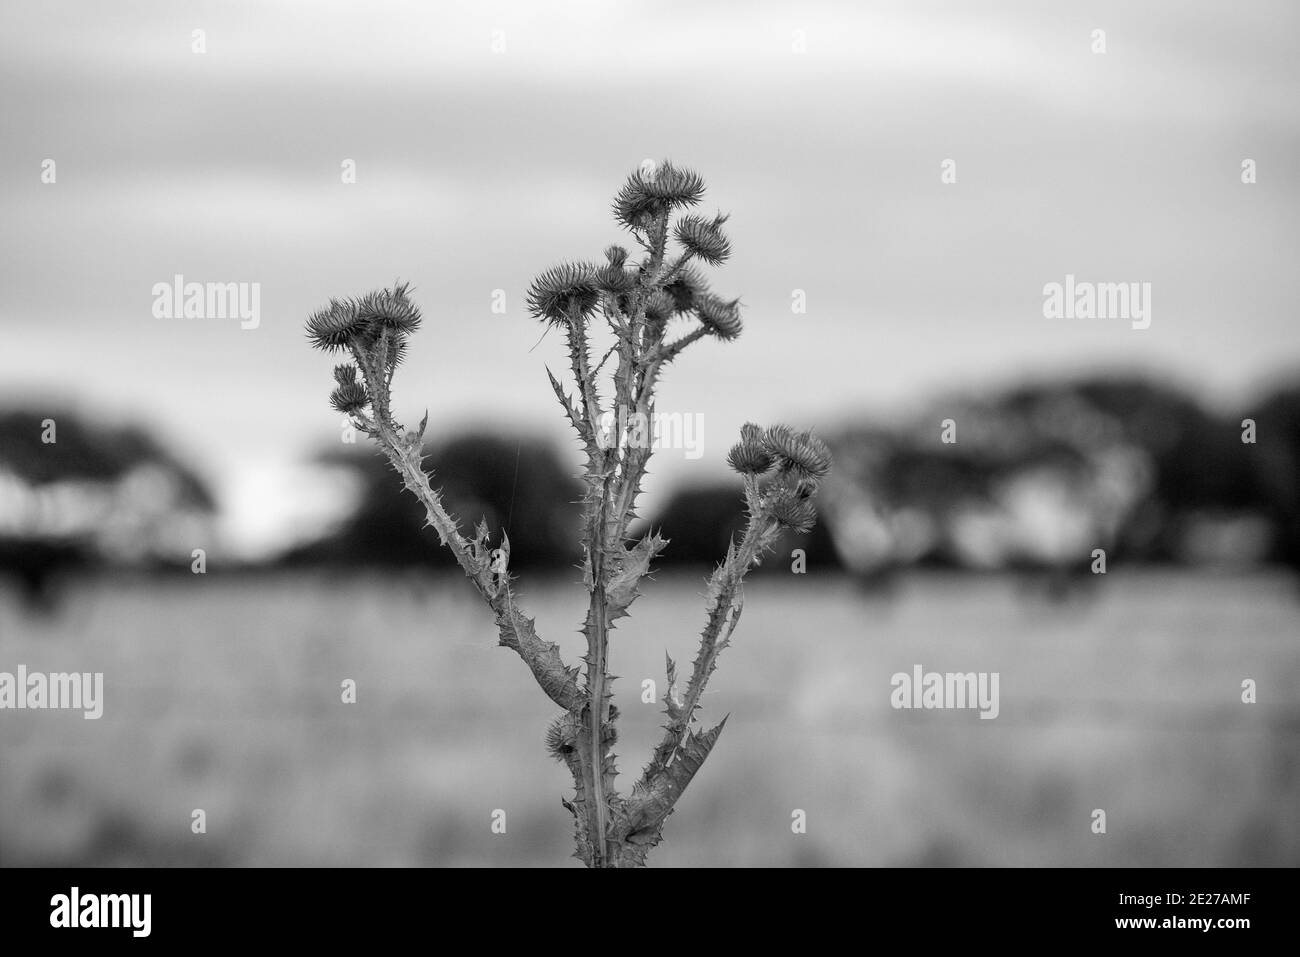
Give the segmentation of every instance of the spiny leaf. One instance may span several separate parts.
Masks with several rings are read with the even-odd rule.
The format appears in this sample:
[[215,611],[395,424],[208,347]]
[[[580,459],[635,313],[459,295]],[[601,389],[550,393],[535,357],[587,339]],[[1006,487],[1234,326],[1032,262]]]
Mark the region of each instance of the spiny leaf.
[[667,684],[664,697],[665,711],[673,725],[681,720],[683,712],[684,703],[678,700],[676,694],[677,668],[672,658],[665,653],[667,678]]
[[638,586],[642,578],[647,575],[652,561],[669,542],[656,532],[650,532],[630,549],[620,549],[621,554],[614,562],[605,587],[608,613],[611,621],[626,615],[628,608],[639,594]]
[[662,821],[672,810],[675,804],[709,755],[728,719],[729,714],[715,727],[699,734],[689,734],[676,751],[667,765],[656,769],[644,789],[639,790],[643,801],[642,826]]
[[560,383],[548,367],[547,374],[554,392],[571,424],[581,437],[590,444],[592,440],[590,425],[584,420],[581,414],[572,404]]

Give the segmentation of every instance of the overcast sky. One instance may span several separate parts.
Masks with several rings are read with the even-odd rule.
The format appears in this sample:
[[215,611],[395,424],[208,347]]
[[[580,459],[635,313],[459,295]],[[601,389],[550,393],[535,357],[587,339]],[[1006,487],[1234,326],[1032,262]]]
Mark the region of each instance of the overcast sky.
[[[668,157],[702,171],[711,185],[704,210],[730,210],[735,253],[714,286],[744,298],[748,327],[739,343],[699,345],[669,374],[659,409],[705,415],[705,457],[664,454],[656,482],[712,475],[741,422],[781,417],[828,428],[858,413],[903,408],[944,388],[1100,369],[1158,369],[1217,405],[1242,400],[1296,370],[1300,184],[1300,8],[1293,3],[548,3],[9,3],[0,4],[0,205],[0,399],[68,400],[101,415],[142,417],[212,472],[244,535],[272,526],[292,493],[287,465],[338,439],[338,417],[327,408],[330,360],[304,345],[302,319],[330,297],[411,279],[428,322],[399,381],[398,408],[413,422],[429,407],[432,434],[483,421],[563,437],[563,423],[550,400],[543,366],[563,367],[557,336],[543,342],[522,301],[530,276],[563,257],[593,257],[622,235],[607,213],[610,196],[643,159]],[[1126,320],[1045,319],[1042,286],[1065,278],[1152,284],[1152,327],[1135,331]],[[155,318],[151,288],[180,272],[187,280],[261,283],[261,326],[244,330],[233,320]],[[1241,162],[1256,160],[1258,183],[1242,185]],[[957,183],[941,183],[943,160],[955,160]],[[506,315],[491,311],[494,289],[506,290]],[[356,184],[340,182],[345,159],[356,161]],[[807,313],[791,312],[793,290],[805,290]],[[44,160],[56,161],[57,182],[41,183]],[[1105,30],[1105,54],[1093,53],[1092,30]],[[203,29],[206,53],[192,52],[193,30]]]

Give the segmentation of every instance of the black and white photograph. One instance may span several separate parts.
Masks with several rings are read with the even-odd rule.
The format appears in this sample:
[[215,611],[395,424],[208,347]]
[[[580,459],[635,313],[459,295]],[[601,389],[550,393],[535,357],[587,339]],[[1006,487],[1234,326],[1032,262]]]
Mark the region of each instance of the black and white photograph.
[[[150,935],[148,895],[114,895],[113,874],[523,868],[1014,870],[1293,869],[1300,856],[1300,8],[1287,2],[650,2],[646,0],[13,2],[0,7],[0,871],[71,875],[27,922],[131,938]],[[1233,881],[1130,880],[1087,914],[1117,936],[1160,924],[1217,935],[1248,932],[1252,910]]]

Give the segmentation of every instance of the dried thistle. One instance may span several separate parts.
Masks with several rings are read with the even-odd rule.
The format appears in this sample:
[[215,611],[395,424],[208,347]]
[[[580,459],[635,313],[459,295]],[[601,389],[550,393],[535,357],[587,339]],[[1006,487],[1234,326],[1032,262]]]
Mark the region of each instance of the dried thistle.
[[[606,248],[602,265],[567,262],[541,273],[529,287],[528,305],[535,318],[565,331],[575,395],[548,371],[552,388],[586,452],[582,545],[588,612],[582,629],[587,645],[583,671],[562,661],[557,645],[541,640],[516,600],[509,573],[493,555],[508,554],[508,539],[492,549],[484,522],[467,538],[434,489],[420,459],[426,419],[412,432],[399,425],[390,408],[392,375],[422,318],[404,283],[354,299],[335,300],[308,318],[307,333],[314,346],[329,352],[347,351],[355,362],[335,366],[331,402],[377,442],[408,488],[423,503],[427,519],[494,614],[500,643],[520,655],[545,693],[562,711],[545,733],[546,749],[573,774],[574,798],[563,802],[575,817],[576,856],[592,867],[640,866],[661,837],[665,821],[717,741],[726,720],[706,731],[695,716],[708,681],[737,626],[743,604],[742,580],[785,530],[808,531],[817,517],[811,499],[831,465],[828,450],[812,433],[746,424],[727,461],[742,477],[749,520],[739,541],[733,541],[709,582],[699,648],[684,690],[678,694],[676,664],[668,658],[664,735],[629,794],[617,791],[615,760],[618,710],[612,703],[608,640],[617,620],[626,617],[666,540],[653,530],[635,542],[627,537],[652,451],[633,431],[650,416],[661,373],[684,349],[705,336],[732,341],[742,332],[739,302],[714,295],[693,263],[718,264],[729,258],[732,245],[720,229],[727,217],[682,216],[670,230],[671,215],[702,200],[705,182],[695,173],[666,162],[652,170],[633,173],[614,199],[613,212],[643,251],[635,263],[621,245]],[[614,335],[617,360],[603,376],[591,366],[588,323],[599,313]],[[688,330],[670,339],[668,329],[684,319]],[[618,426],[610,430],[605,402],[611,402]]]

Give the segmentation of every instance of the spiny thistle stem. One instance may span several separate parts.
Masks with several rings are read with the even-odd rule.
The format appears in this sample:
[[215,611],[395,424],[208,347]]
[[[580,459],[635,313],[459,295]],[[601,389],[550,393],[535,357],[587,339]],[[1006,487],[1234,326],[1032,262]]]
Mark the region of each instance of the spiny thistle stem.
[[606,797],[603,779],[604,769],[604,752],[603,741],[607,671],[608,622],[604,591],[605,574],[603,565],[605,520],[608,497],[607,483],[595,514],[592,544],[589,548],[593,585],[591,593],[588,633],[589,649],[588,664],[590,761],[589,770],[598,838],[593,842],[595,866],[603,866],[606,853]]
[[[496,564],[484,521],[466,538],[432,486],[421,456],[427,414],[416,431],[406,432],[391,412],[391,384],[410,337],[423,321],[406,284],[331,303],[308,318],[307,335],[318,349],[349,354],[355,364],[337,365],[331,403],[377,442],[406,487],[423,504],[427,525],[433,528],[494,614],[500,643],[520,655],[547,696],[563,710],[546,732],[547,747],[573,777],[574,800],[563,802],[575,820],[575,856],[591,867],[640,866],[660,839],[666,819],[710,752],[727,720],[707,731],[696,724],[696,713],[721,653],[731,642],[743,607],[743,580],[785,530],[807,532],[816,518],[811,500],[831,464],[825,445],[808,432],[746,424],[726,459],[743,478],[748,521],[739,543],[733,542],[709,582],[705,623],[683,698],[676,697],[676,664],[668,657],[664,735],[629,795],[620,795],[615,786],[614,746],[618,713],[610,691],[610,637],[619,618],[626,617],[666,540],[653,530],[632,544],[627,537],[653,448],[644,430],[653,417],[660,374],[683,350],[706,336],[729,342],[743,331],[738,302],[715,296],[691,263],[722,264],[731,254],[730,242],[721,228],[727,217],[681,216],[670,231],[671,215],[703,198],[704,180],[690,171],[665,162],[653,170],[633,173],[613,201],[614,214],[646,253],[639,263],[628,265],[628,252],[618,245],[606,248],[604,265],[566,262],[537,276],[528,292],[529,309],[536,318],[563,330],[577,399],[571,401],[562,382],[547,370],[552,390],[586,451],[582,542],[584,581],[590,596],[584,626],[586,676],[580,687],[578,669],[565,664],[556,645],[542,640],[515,600],[509,573]],[[607,377],[616,425],[605,430],[600,381],[608,354],[592,369],[588,324],[599,312],[614,333],[617,361]],[[674,258],[667,253],[670,233],[681,247]],[[667,330],[683,321],[690,326],[672,338]],[[503,532],[500,551],[508,555],[509,543]]]

